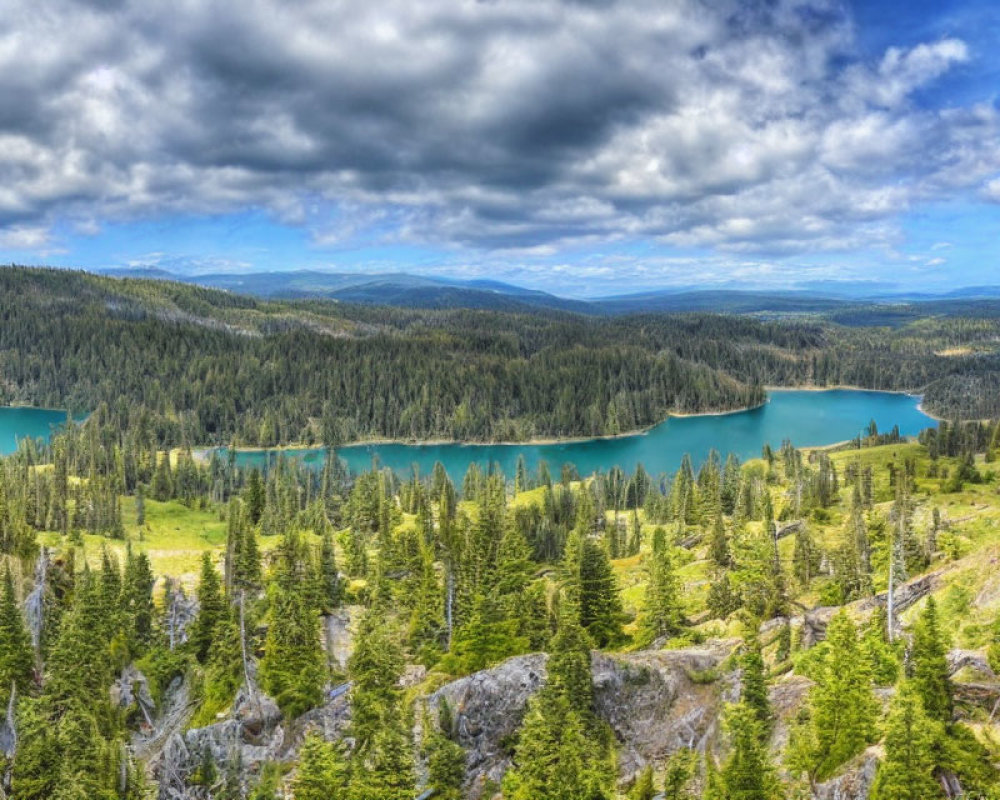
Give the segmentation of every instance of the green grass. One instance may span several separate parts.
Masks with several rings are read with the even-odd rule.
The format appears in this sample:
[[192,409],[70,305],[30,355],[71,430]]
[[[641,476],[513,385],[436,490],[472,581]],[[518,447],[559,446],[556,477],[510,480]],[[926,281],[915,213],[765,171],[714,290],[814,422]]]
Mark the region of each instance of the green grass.
[[[145,525],[141,527],[136,523],[134,498],[123,498],[123,518],[127,539],[134,551],[147,553],[156,576],[170,575],[189,585],[195,582],[203,551],[221,551],[226,539],[226,522],[220,519],[218,511],[189,508],[176,501],[162,503],[152,500],[145,501]],[[106,547],[122,560],[126,547],[126,541],[110,539],[102,536],[84,535],[81,549],[91,566],[99,566],[102,548]],[[60,534],[44,533],[39,536],[41,543],[51,546],[60,546],[64,543]]]

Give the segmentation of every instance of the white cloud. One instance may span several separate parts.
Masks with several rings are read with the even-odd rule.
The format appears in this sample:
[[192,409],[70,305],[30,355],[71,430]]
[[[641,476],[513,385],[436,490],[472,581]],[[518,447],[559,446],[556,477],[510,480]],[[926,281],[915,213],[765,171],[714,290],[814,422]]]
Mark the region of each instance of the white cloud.
[[924,110],[911,102],[911,94],[970,57],[966,44],[954,38],[888,51],[873,65],[854,57],[853,25],[837,0],[778,0],[769,4],[726,0],[631,0],[612,3],[529,0],[486,3],[469,0],[383,0],[377,4],[260,0],[231,4],[194,0],[121,0],[90,7],[74,0],[10,0],[0,25],[0,223],[38,231],[65,217],[86,233],[106,219],[266,208],[282,222],[306,227],[317,247],[342,248],[370,235],[506,254],[552,255],[572,245],[646,237],[676,245],[771,255],[889,245],[898,235],[893,219],[915,202],[981,186],[985,197],[1000,201],[1000,120],[993,105]]
[[0,247],[8,248],[14,250],[37,250],[47,247],[50,241],[50,234],[46,227],[39,226],[18,225],[0,230]]

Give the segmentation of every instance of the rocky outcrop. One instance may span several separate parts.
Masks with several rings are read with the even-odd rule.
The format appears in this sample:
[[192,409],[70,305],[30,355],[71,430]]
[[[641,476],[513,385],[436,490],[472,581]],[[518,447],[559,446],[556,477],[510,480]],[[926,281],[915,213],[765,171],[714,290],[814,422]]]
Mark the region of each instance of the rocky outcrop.
[[198,614],[198,600],[194,597],[188,596],[180,582],[166,577],[166,595],[169,599],[169,605],[167,611],[167,633],[171,650],[187,641],[189,628]]
[[118,679],[112,685],[110,691],[110,700],[113,707],[126,711],[136,708],[140,713],[146,725],[152,728],[155,709],[155,703],[150,692],[146,676],[131,664],[124,668]]
[[152,769],[159,781],[158,800],[209,800],[213,787],[204,785],[204,776],[199,774],[202,765],[210,761],[222,775],[228,765],[239,765],[239,778],[244,784],[251,783],[261,764],[277,758],[285,741],[281,713],[272,698],[244,687],[238,692],[229,718],[209,726],[191,729],[183,733],[176,731],[171,734]]
[[[833,617],[842,607],[838,606],[821,606],[806,611],[801,615],[790,618],[791,625],[800,629],[800,643],[807,648],[813,646],[825,638],[826,628]],[[948,568],[943,568],[902,584],[895,590],[894,605],[897,616],[927,596],[940,586],[941,578]],[[868,598],[851,603],[843,607],[856,616],[867,616],[878,607],[885,607],[887,602],[887,593],[883,592]],[[768,633],[784,623],[785,619],[777,618],[766,622],[761,629],[761,633]]]
[[[724,759],[726,746],[719,734],[725,703],[738,700],[740,674],[732,655],[739,641],[722,640],[676,650],[651,650],[617,654],[593,653],[591,662],[597,715],[607,722],[618,743],[619,779],[626,785],[649,763],[660,769],[678,749],[712,750]],[[291,721],[284,720],[274,701],[258,691],[241,690],[225,718],[211,725],[186,731],[187,689],[182,683],[166,692],[162,711],[146,734],[135,738],[132,745],[137,756],[147,759],[159,787],[159,800],[209,800],[211,793],[199,774],[206,759],[215,763],[221,781],[226,765],[237,764],[244,789],[254,783],[263,763],[270,761],[293,763],[306,732],[316,730],[331,742],[348,734],[351,684],[345,683],[329,690],[324,704]],[[532,654],[512,658],[494,667],[451,682],[417,701],[432,710],[446,700],[454,714],[456,739],[466,751],[466,799],[481,800],[499,784],[510,765],[517,734],[530,698],[547,682],[546,655]],[[807,678],[789,674],[775,681],[769,693],[776,720],[770,746],[777,760],[787,745],[790,725],[806,700],[811,683]],[[814,800],[866,800],[878,766],[878,752],[873,747],[834,778],[815,787]],[[142,692],[142,680],[124,673],[118,689],[118,702]],[[412,688],[424,675],[415,672],[404,680]],[[415,738],[419,746],[421,713],[416,713]]]
[[703,749],[716,732],[722,703],[738,700],[738,673],[734,671],[722,672],[723,663],[736,644],[727,640],[704,646],[673,650],[643,651],[613,656],[594,654],[592,664],[596,709],[599,716],[608,722],[620,744],[619,773],[622,780],[629,781],[647,764],[660,764],[681,748]]
[[949,675],[953,676],[963,670],[970,670],[984,677],[993,679],[997,677],[991,667],[985,654],[979,651],[963,649],[952,649],[947,655]]
[[776,681],[769,689],[769,698],[774,718],[770,747],[772,756],[780,763],[783,753],[789,742],[791,725],[806,701],[813,682],[803,676],[792,674],[788,674]]
[[528,700],[544,683],[547,677],[545,654],[532,654],[512,658],[493,668],[475,673],[448,684],[430,696],[426,701],[431,708],[437,708],[442,700],[447,702],[455,714],[457,740],[467,751],[468,796],[474,800],[481,796],[484,786],[491,782],[499,782],[511,761],[511,742],[522,721]]
[[[660,765],[672,754],[683,747],[703,748],[716,732],[722,703],[738,699],[738,673],[722,669],[735,644],[732,640],[680,650],[643,651],[612,656],[596,653],[591,657],[596,711],[609,725],[620,745],[619,776],[627,783],[648,763]],[[444,699],[454,712],[458,742],[466,749],[468,782],[465,795],[474,800],[482,796],[485,786],[498,783],[511,763],[512,745],[530,697],[543,686],[547,677],[543,653],[511,658],[500,665],[449,683],[424,701],[433,709]]]
[[874,782],[878,767],[879,759],[879,753],[877,748],[869,748],[864,753],[837,776],[816,786],[813,793],[814,800],[867,800]]
[[353,627],[361,612],[361,608],[356,606],[345,606],[323,617],[322,634],[323,646],[332,667],[341,670],[346,670],[347,662],[353,650]]

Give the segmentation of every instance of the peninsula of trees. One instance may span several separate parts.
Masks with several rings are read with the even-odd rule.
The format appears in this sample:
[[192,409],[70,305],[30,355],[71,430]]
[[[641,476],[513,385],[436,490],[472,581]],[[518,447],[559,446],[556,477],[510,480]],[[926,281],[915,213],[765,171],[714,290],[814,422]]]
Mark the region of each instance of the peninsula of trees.
[[778,318],[701,314],[595,317],[556,312],[522,313],[458,310],[435,311],[347,305],[323,301],[277,302],[169,282],[99,277],[83,273],[10,267],[0,271],[0,403],[21,403],[90,413],[102,408],[119,429],[166,446],[238,443],[249,446],[320,443],[330,445],[371,438],[506,441],[545,437],[609,435],[637,430],[661,421],[669,414],[738,409],[760,404],[766,385],[852,386],[925,392],[925,408],[942,418],[985,419],[1000,414],[999,318],[988,304],[944,308],[929,315],[896,319],[874,307],[836,315]]

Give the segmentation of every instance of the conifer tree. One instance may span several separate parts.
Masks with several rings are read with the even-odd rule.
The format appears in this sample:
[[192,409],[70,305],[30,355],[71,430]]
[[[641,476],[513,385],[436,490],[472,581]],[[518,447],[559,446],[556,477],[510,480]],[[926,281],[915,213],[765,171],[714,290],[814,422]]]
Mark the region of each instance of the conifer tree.
[[724,800],[774,800],[777,790],[777,780],[769,760],[762,730],[755,709],[742,702],[729,707],[726,713],[726,726],[730,742],[730,753],[721,772],[721,782],[724,788]]
[[322,611],[329,614],[341,605],[343,598],[343,587],[337,565],[333,537],[329,529],[325,529],[322,535],[319,557],[318,574],[320,584],[319,589]]
[[688,786],[694,774],[695,762],[695,751],[685,748],[674,753],[668,763],[664,779],[663,796],[664,800],[686,800],[690,797]]
[[726,789],[714,758],[711,753],[706,752],[704,762],[704,776],[703,783],[704,785],[701,800],[727,800],[726,793]]
[[896,682],[899,672],[900,665],[896,654],[888,640],[886,615],[885,608],[879,604],[874,610],[862,633],[862,649],[870,667],[873,682],[879,686],[890,686]]
[[198,613],[192,625],[190,636],[190,642],[196,657],[202,663],[207,662],[214,639],[215,629],[224,613],[224,604],[221,594],[220,578],[212,562],[211,554],[207,551],[202,555],[200,576],[197,592],[199,604]]
[[316,731],[310,731],[305,737],[299,755],[298,769],[292,783],[293,800],[339,800],[346,797],[347,780],[346,765],[342,762],[335,744],[328,742]]
[[153,496],[157,501],[164,502],[170,500],[174,495],[173,479],[171,469],[169,452],[164,452],[159,458],[153,480],[152,489]]
[[351,720],[349,734],[354,740],[348,797],[352,800],[412,800],[414,776],[408,723],[401,690],[398,685],[404,662],[401,648],[384,621],[384,608],[377,603],[364,616],[358,630],[355,649],[349,661],[349,672],[354,684],[351,694]]
[[436,660],[440,654],[440,644],[445,627],[442,592],[434,566],[432,553],[429,546],[422,544],[420,548],[420,570],[409,624],[408,637],[410,649],[417,654],[420,661],[428,665]]
[[16,686],[17,694],[22,695],[28,692],[33,682],[34,656],[30,636],[17,602],[13,578],[8,564],[4,571],[2,590],[0,594],[0,698],[7,698],[12,686]]
[[622,637],[621,625],[622,609],[617,582],[606,552],[599,544],[586,538],[582,543],[579,570],[579,599],[580,621],[598,647],[606,647],[619,642]]
[[359,625],[355,640],[355,646],[348,663],[348,672],[354,684],[350,697],[352,710],[350,732],[356,743],[355,751],[363,756],[372,746],[377,730],[388,719],[399,713],[402,702],[402,694],[398,682],[403,670],[404,656],[396,637],[392,635],[379,608],[371,608],[364,615]]
[[728,535],[721,514],[717,514],[714,519],[709,540],[708,558],[717,569],[727,569],[732,566],[732,554],[730,548]]
[[896,691],[886,723],[884,741],[885,757],[879,768],[871,795],[871,800],[930,800],[945,796],[934,776],[936,739],[941,735],[937,725],[925,713],[921,699],[921,693],[911,681],[903,681]]
[[809,698],[809,725],[795,732],[789,761],[796,771],[805,771],[813,781],[825,779],[841,765],[861,751],[874,739],[877,705],[872,689],[870,667],[862,652],[855,627],[845,611],[841,610],[832,619],[827,628],[826,650],[819,666]]
[[652,767],[647,765],[642,771],[629,792],[629,800],[653,800],[656,794]]
[[666,533],[662,527],[657,527],[654,531],[651,557],[647,573],[648,577],[645,595],[645,611],[642,621],[642,630],[646,641],[651,641],[664,636],[670,637],[678,635],[683,627],[684,617],[679,588],[669,547],[666,540]]
[[951,722],[953,705],[947,658],[947,649],[938,620],[937,607],[933,597],[928,597],[925,607],[914,627],[910,661],[914,688],[919,694],[925,711],[928,717],[943,722]]
[[284,713],[290,717],[295,717],[320,703],[327,678],[325,660],[320,643],[318,619],[315,611],[306,600],[300,587],[298,590],[277,590],[265,644],[265,654],[260,664],[260,676],[263,688],[274,698]]
[[462,800],[462,787],[465,780],[466,764],[466,755],[464,749],[453,739],[452,716],[447,701],[442,698],[436,718],[432,720],[430,715],[425,719],[424,728],[427,733],[424,745],[424,754],[427,761],[429,787],[435,791],[435,797],[441,800]]
[[243,500],[246,505],[248,517],[251,525],[257,525],[263,515],[266,498],[266,490],[259,470],[255,468],[250,471],[243,494]]
[[584,724],[563,692],[543,690],[529,701],[514,757],[514,767],[505,774],[503,781],[503,797],[512,800],[573,800],[610,798],[608,772],[594,752],[593,745],[588,742]]
[[584,721],[589,722],[593,716],[594,695],[591,662],[591,642],[587,633],[579,623],[574,609],[570,606],[562,608],[558,630],[552,640],[547,664],[548,684],[552,690],[563,693],[568,699],[572,707]]
[[153,591],[155,580],[148,557],[145,553],[133,554],[130,545],[127,550],[125,568],[122,587],[122,605],[126,618],[129,649],[133,656],[142,655],[152,641],[154,612]]
[[740,662],[742,672],[741,677],[741,702],[751,709],[763,736],[769,732],[772,721],[772,713],[768,693],[764,661],[759,641],[752,632],[744,641],[744,649]]
[[50,714],[57,716],[76,703],[86,704],[105,691],[111,674],[110,651],[99,587],[93,573],[86,569],[77,579],[72,604],[62,618],[57,638],[51,649],[46,666],[46,676],[43,696]]

